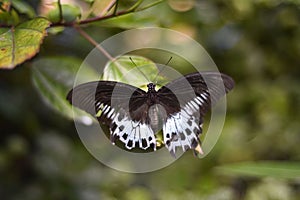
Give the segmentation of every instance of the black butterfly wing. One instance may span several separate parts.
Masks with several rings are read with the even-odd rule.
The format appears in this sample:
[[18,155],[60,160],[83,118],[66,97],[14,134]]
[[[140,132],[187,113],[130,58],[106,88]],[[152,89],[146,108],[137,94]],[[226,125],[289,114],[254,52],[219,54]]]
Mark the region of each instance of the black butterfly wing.
[[147,93],[140,89],[124,83],[109,81],[96,81],[79,85],[72,89],[67,96],[67,100],[73,105],[87,112],[98,119],[98,121],[107,125],[110,127],[110,137],[113,144],[117,138],[124,143],[127,149],[131,149],[138,146],[143,149],[148,149],[151,145],[155,150],[156,143],[153,131],[147,121],[147,114],[145,110],[147,111]]
[[229,76],[215,72],[204,72],[200,73],[193,73],[177,79],[162,87],[158,92],[159,103],[164,106],[164,108],[168,109],[167,113],[168,115],[163,128],[164,142],[171,154],[175,155],[177,147],[181,147],[185,151],[188,149],[194,149],[196,153],[203,153],[200,144],[199,135],[202,131],[203,118],[205,114],[210,108],[213,105],[223,96],[234,87],[234,81]]

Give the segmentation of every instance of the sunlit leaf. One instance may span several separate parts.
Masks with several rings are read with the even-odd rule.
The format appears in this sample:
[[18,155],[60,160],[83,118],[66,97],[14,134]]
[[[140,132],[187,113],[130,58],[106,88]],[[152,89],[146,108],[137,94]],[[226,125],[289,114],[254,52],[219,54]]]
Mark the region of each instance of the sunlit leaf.
[[[32,68],[32,78],[34,85],[38,91],[45,102],[51,107],[65,116],[69,118],[73,118],[72,106],[66,99],[68,92],[72,89],[74,81],[76,74],[79,69],[81,65],[81,60],[69,57],[54,57],[52,58],[46,58],[40,59],[34,62]],[[91,68],[85,67],[81,71],[80,78],[85,80],[93,80],[97,79],[96,74]],[[87,120],[90,120],[85,112],[77,110],[74,110],[77,112],[74,113],[75,119],[88,124]]]
[[46,33],[45,29],[50,25],[49,21],[43,18],[35,18],[35,19],[25,22],[15,27],[7,28],[0,28],[0,68],[12,69],[17,65],[31,58],[38,52],[43,39],[45,37]]
[[264,162],[262,161],[260,162],[250,162],[231,164],[221,166],[216,168],[217,172],[227,175],[240,176],[261,177],[287,178],[290,179],[300,178],[300,163],[286,162],[276,162],[268,161]]
[[[167,80],[163,77],[159,75],[159,71],[156,65],[150,60],[144,57],[131,55],[127,55],[125,56],[119,56],[116,60],[108,62],[105,67],[102,79],[105,80],[117,81],[127,83],[146,90],[146,85],[150,82],[154,82],[154,83],[158,82],[162,84],[166,83]],[[130,57],[132,60],[131,62]]]

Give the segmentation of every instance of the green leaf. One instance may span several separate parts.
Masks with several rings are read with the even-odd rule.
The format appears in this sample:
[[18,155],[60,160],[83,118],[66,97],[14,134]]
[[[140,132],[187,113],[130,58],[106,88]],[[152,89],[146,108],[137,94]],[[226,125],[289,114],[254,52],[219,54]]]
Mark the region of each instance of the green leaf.
[[25,1],[19,0],[12,0],[12,4],[15,9],[20,13],[25,14],[29,17],[32,18],[35,16],[35,12],[33,8]]
[[54,26],[56,27],[51,27],[47,29],[48,34],[51,35],[55,35],[60,33],[64,31],[65,29],[65,27],[61,26]]
[[[79,7],[71,5],[65,4],[66,5],[61,5],[62,11],[62,17],[64,22],[71,22],[76,20],[81,15],[81,11]],[[57,23],[55,22],[60,22],[60,11],[58,5],[56,5],[54,9],[50,11],[47,15],[48,19],[52,22]]]
[[[158,82],[163,85],[168,81],[164,77],[159,75],[159,71],[156,65],[150,60],[144,57],[132,55],[127,55],[118,57],[113,61],[108,62],[104,69],[104,72],[102,78],[103,80],[118,81],[130,84],[143,89],[147,91],[146,86],[149,82],[154,82],[154,83]],[[132,58],[133,62],[129,59]]]
[[300,178],[300,162],[284,162],[263,161],[259,162],[246,162],[242,163],[230,164],[218,167],[216,167],[217,172],[227,175],[240,176],[261,177],[265,177],[284,178],[291,179]]
[[146,15],[142,12],[138,12],[140,13],[132,13],[125,15],[115,17],[100,21],[95,23],[100,26],[111,27],[115,27],[127,29],[134,28],[139,28],[147,26],[157,26],[158,24],[157,20],[153,15],[149,16],[144,16]]
[[[75,77],[81,65],[82,61],[78,59],[64,56],[65,57],[57,57],[45,58],[39,59],[33,62],[32,67],[32,78],[34,85],[38,91],[45,102],[52,108],[70,119],[74,117],[77,120],[84,123],[90,123],[85,121],[92,119],[84,112],[76,109],[73,117],[73,109],[70,103],[66,99],[68,92],[72,89]],[[85,67],[81,69],[81,73],[79,77],[80,78],[79,82],[85,82],[89,80],[97,80],[96,73],[92,68]]]
[[38,52],[43,39],[46,34],[46,28],[50,25],[49,21],[43,18],[36,18],[25,22],[15,27],[7,28],[0,28],[0,68],[11,69],[17,65],[33,57]]

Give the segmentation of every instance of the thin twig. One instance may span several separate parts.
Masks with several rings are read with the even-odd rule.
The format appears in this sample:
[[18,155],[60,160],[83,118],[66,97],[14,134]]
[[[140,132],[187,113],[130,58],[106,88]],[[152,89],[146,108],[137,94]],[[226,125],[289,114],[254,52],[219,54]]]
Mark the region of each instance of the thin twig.
[[115,5],[114,11],[113,14],[116,15],[118,7],[119,0],[116,0]]
[[116,4],[116,0],[112,0],[103,10],[100,14],[99,16],[103,16],[107,14],[114,6]]
[[75,25],[74,24],[74,28],[86,39],[92,44],[102,53],[110,60],[113,61],[116,59],[110,55],[106,50],[91,37],[83,30],[79,27],[81,26]]
[[63,20],[63,13],[62,9],[61,0],[58,0],[57,4],[58,2],[59,14],[59,22],[62,22]]
[[127,10],[127,11],[132,12],[136,10],[143,1],[144,0],[138,0],[134,5]]

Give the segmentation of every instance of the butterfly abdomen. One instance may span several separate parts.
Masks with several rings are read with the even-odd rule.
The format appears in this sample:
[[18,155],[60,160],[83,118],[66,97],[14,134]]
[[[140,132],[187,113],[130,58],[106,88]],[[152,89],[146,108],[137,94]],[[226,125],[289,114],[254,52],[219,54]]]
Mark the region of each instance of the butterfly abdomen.
[[164,123],[165,123],[167,116],[166,110],[165,109],[162,105],[158,104],[155,104],[151,106],[148,111],[148,117],[150,125],[154,132],[155,133],[157,133],[160,129],[161,131]]

